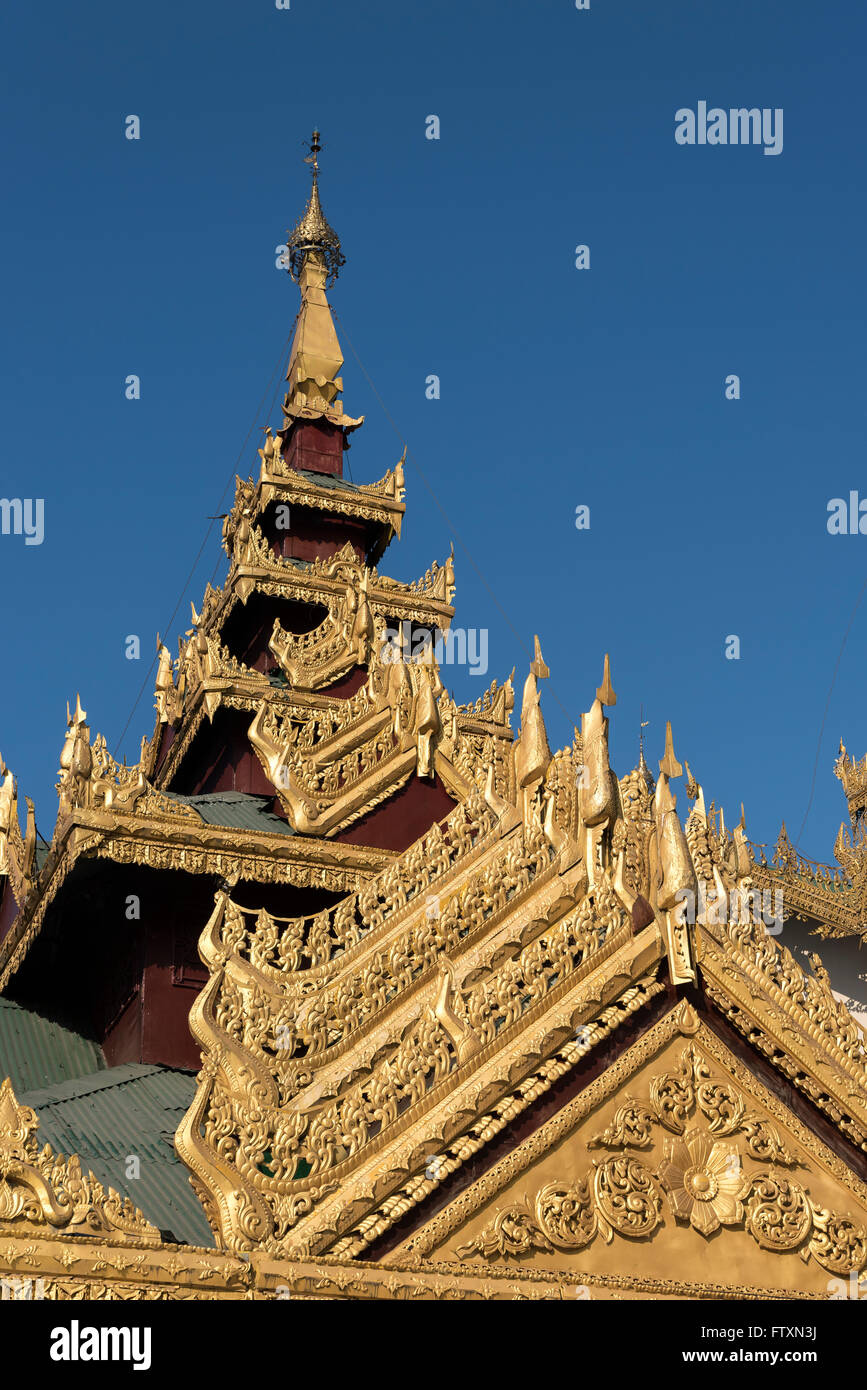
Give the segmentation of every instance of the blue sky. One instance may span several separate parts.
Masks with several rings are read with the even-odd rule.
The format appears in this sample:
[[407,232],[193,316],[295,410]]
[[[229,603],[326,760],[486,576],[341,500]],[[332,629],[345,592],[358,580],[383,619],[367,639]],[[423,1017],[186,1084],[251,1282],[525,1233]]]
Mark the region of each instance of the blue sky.
[[[92,726],[117,745],[160,630],[172,647],[221,557],[216,525],[170,632],[167,625],[250,428],[278,418],[262,399],[296,314],[297,290],[273,262],[309,191],[302,143],[315,123],[323,131],[322,201],[348,259],[333,293],[343,344],[346,411],[368,416],[348,455],[355,480],[375,480],[397,459],[401,445],[348,346],[352,344],[508,621],[457,544],[457,624],[489,630],[490,673],[446,672],[462,700],[516,665],[522,680],[535,631],[553,673],[543,698],[553,747],[591,702],[608,649],[619,703],[611,715],[614,762],[621,773],[635,763],[641,703],[654,767],[670,717],[677,750],[732,821],[745,801],[750,835],[772,841],[784,816],[795,838],[807,809],[823,715],[842,640],[867,571],[867,537],[827,534],[828,500],[867,488],[863,441],[864,303],[863,6],[745,0],[595,0],[581,13],[570,0],[422,4],[297,0],[285,11],[266,0],[23,5],[5,14],[3,120],[1,496],[45,498],[45,543],[0,535],[4,679],[0,685],[0,747],[50,836],[66,702],[80,690]],[[867,601],[855,614],[830,701],[802,851],[828,860],[845,805],[831,768],[840,733],[857,756],[866,750]],[[784,109],[784,151],[675,144],[675,111],[707,104]],[[410,467],[404,539],[387,554],[384,570],[411,579],[449,551],[450,531]],[[153,725],[151,681],[121,749],[132,759]],[[125,637],[142,637],[143,661],[125,660]],[[256,464],[257,428],[240,459],[244,475]],[[741,400],[724,399],[727,374],[740,375]],[[575,269],[575,245],[590,245],[590,270]],[[124,380],[140,375],[141,400],[125,400]],[[140,116],[141,140],[124,138],[127,115]],[[441,399],[425,399],[427,375],[441,377]],[[590,530],[575,530],[577,505],[590,506]],[[429,114],[441,118],[441,139],[424,138]],[[724,658],[730,634],[740,636],[740,660]]]

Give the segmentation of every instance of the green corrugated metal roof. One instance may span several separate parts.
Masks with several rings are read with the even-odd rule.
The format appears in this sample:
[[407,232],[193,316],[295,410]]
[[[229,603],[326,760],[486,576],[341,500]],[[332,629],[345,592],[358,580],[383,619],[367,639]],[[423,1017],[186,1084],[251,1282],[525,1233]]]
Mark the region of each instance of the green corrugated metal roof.
[[273,797],[233,791],[224,791],[203,794],[183,795],[172,792],[166,793],[172,798],[195,809],[208,824],[229,828],[249,829],[291,835],[295,833],[287,822],[267,809],[273,801]]
[[[188,1172],[173,1148],[173,1136],[196,1091],[194,1073],[146,1064],[127,1064],[17,1095],[20,1102],[35,1108],[39,1119],[38,1139],[65,1155],[78,1154],[84,1169],[89,1170],[103,1183],[131,1199],[154,1225],[171,1232],[178,1241],[213,1247],[213,1236],[189,1181]],[[126,1177],[130,1156],[139,1158],[140,1177]]]
[[8,1075],[19,1098],[23,1091],[46,1086],[98,1071],[106,1065],[98,1044],[7,998],[0,998],[0,1081]]
[[326,490],[343,490],[353,492],[361,492],[360,487],[352,482],[347,478],[334,475],[306,470],[297,470],[302,478]]

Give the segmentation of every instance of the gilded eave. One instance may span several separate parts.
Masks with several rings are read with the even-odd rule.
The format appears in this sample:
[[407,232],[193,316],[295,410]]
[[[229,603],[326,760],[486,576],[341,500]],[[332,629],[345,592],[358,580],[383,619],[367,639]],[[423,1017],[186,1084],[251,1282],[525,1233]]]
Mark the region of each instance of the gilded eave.
[[751,858],[750,876],[758,889],[782,892],[786,916],[814,924],[815,935],[820,938],[837,939],[853,936],[864,938],[867,933],[867,849],[862,828],[851,835],[847,827],[841,824],[835,844],[836,865],[824,864],[807,858],[796,851],[789,840],[784,825],[769,858],[765,846],[747,842]]
[[329,480],[328,486],[317,482],[309,476],[287,466],[280,455],[275,453],[268,464],[264,459],[254,497],[253,514],[261,514],[270,503],[276,502],[372,523],[381,527],[383,534],[377,542],[370,560],[375,563],[393,538],[400,538],[402,520],[406,510],[403,485],[398,480],[398,470],[390,469],[376,483],[351,486],[336,480]]
[[134,864],[158,870],[172,870],[263,883],[282,883],[343,893],[355,891],[393,859],[393,852],[324,841],[318,838],[225,827],[205,823],[192,807],[163,798],[163,814],[76,808],[58,823],[50,850],[0,948],[0,992],[22,963],[43,925],[46,914],[80,859],[103,859],[122,864]]
[[[240,555],[233,556],[226,580],[221,591],[210,590],[210,601],[203,605],[201,623],[203,630],[216,635],[220,633],[229,614],[238,602],[245,603],[254,591],[276,598],[319,603],[327,608],[332,601],[342,599],[348,586],[359,589],[366,568],[349,545],[329,560],[297,561],[277,557],[258,528],[253,528],[248,548]],[[367,596],[372,611],[384,619],[408,620],[439,627],[446,632],[455,613],[451,600],[453,585],[448,582],[447,567],[435,563],[420,581],[402,582],[380,575],[375,567],[368,570]]]

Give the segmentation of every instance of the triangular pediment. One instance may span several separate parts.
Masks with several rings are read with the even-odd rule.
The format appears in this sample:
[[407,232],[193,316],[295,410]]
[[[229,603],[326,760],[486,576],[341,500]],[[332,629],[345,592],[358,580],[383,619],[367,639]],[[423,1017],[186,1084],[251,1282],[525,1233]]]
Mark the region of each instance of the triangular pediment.
[[752,1074],[686,1002],[671,1011],[575,1097],[386,1257],[386,1264],[403,1265],[408,1261],[533,1280],[557,1276],[566,1297],[754,1297],[768,1291],[799,1298],[839,1296],[867,1262],[867,1185]]

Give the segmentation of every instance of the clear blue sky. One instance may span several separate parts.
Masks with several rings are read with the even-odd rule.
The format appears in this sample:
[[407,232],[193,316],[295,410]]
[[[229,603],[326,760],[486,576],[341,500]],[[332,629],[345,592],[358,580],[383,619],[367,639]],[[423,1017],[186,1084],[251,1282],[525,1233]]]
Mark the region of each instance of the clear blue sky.
[[[348,258],[332,297],[344,330],[346,410],[368,416],[349,456],[355,480],[375,480],[395,461],[401,447],[349,349],[347,334],[512,625],[503,620],[458,544],[458,624],[490,629],[490,672],[483,681],[452,672],[460,699],[516,666],[522,680],[536,630],[553,675],[543,699],[553,746],[570,741],[569,719],[589,707],[609,649],[618,704],[611,717],[617,771],[634,765],[642,701],[654,767],[670,717],[678,751],[733,821],[743,799],[752,837],[773,840],[783,816],[795,837],[807,806],[823,713],[842,638],[867,571],[867,536],[829,536],[827,501],[867,487],[864,459],[864,6],[799,0],[593,0],[585,13],[568,0],[499,3],[294,0],[285,12],[267,0],[27,5],[19,0],[4,13],[2,289],[2,496],[45,498],[45,543],[0,535],[4,678],[0,687],[0,747],[50,836],[66,701],[80,691],[93,728],[117,743],[160,630],[172,647],[221,555],[215,526],[172,631],[167,623],[249,429],[278,416],[258,407],[293,322],[298,294],[273,255],[304,206],[309,180],[301,143],[315,123],[323,130],[322,200]],[[855,616],[833,690],[803,851],[827,860],[845,805],[831,767],[840,733],[857,755],[866,750],[867,600]],[[707,104],[784,109],[784,152],[675,144],[675,110]],[[410,468],[406,530],[382,568],[410,579],[447,553],[451,534]],[[153,726],[151,683],[122,748],[131,759]],[[125,660],[124,638],[142,636],[143,661]],[[124,379],[141,376],[142,400],[124,400]],[[741,376],[741,400],[724,399],[726,374]],[[590,270],[575,270],[576,244],[591,246]],[[591,530],[575,530],[575,507],[591,506]],[[141,117],[141,140],[124,138],[126,115]],[[424,398],[428,374],[441,376],[441,400]],[[724,659],[727,635],[740,636],[741,660]],[[425,139],[427,115],[440,116],[441,140]],[[253,470],[257,430],[239,466]]]

